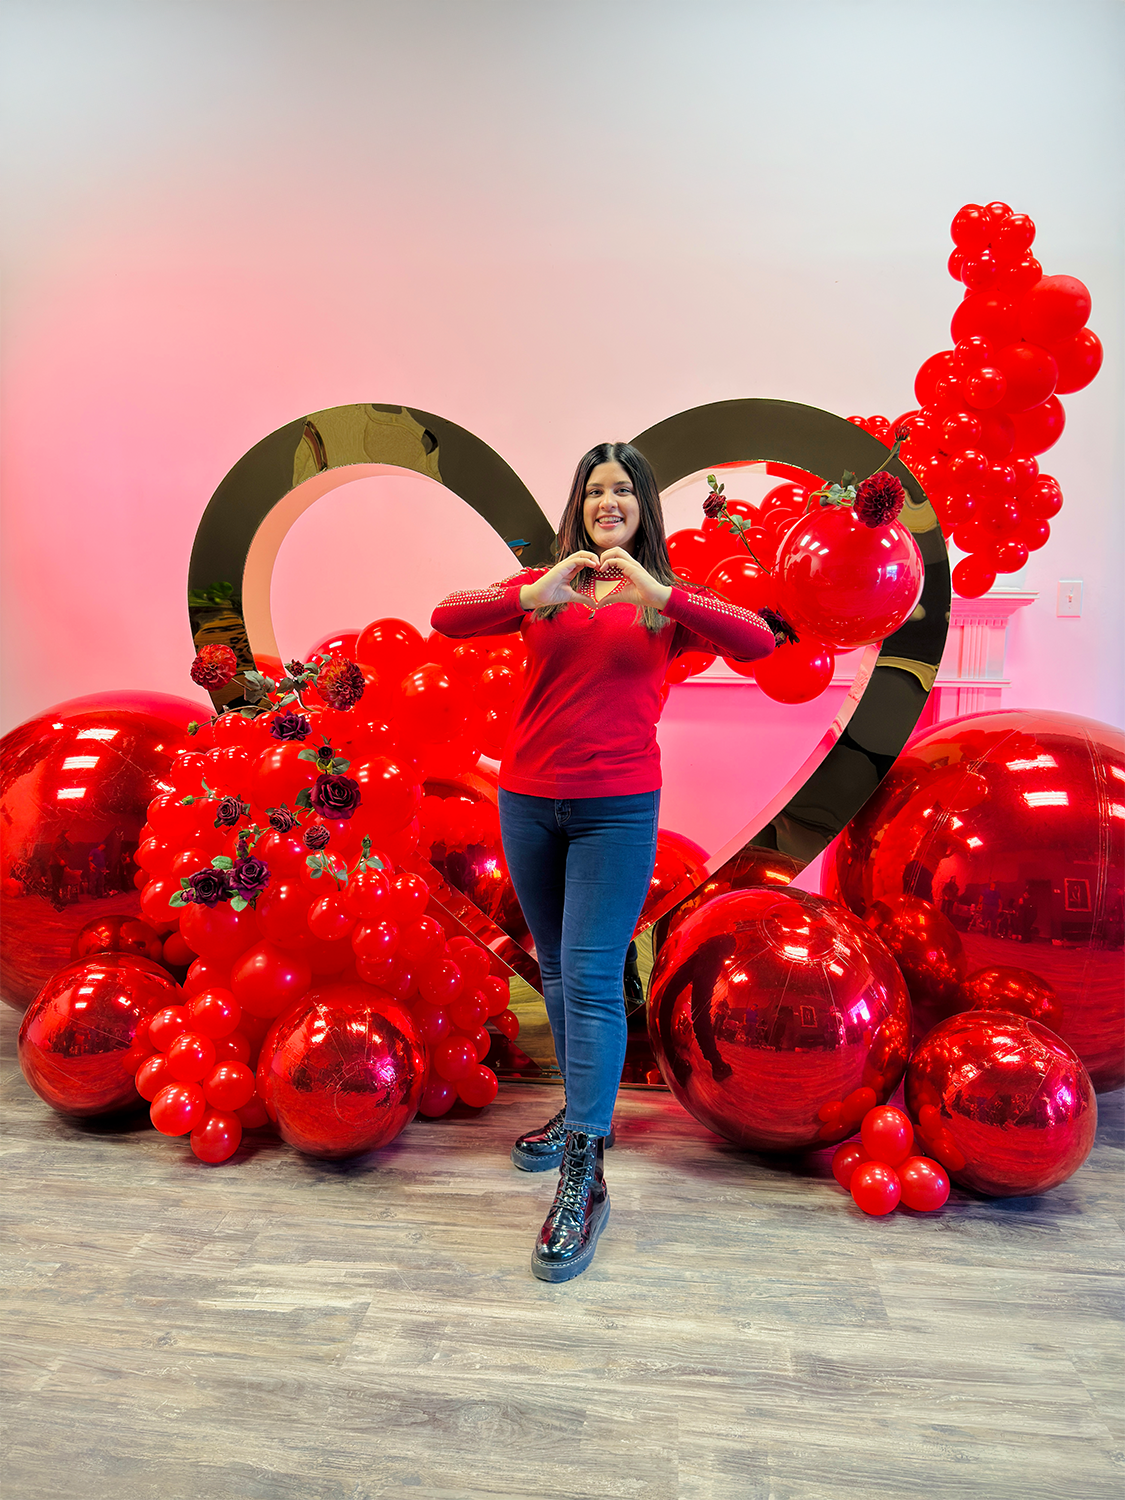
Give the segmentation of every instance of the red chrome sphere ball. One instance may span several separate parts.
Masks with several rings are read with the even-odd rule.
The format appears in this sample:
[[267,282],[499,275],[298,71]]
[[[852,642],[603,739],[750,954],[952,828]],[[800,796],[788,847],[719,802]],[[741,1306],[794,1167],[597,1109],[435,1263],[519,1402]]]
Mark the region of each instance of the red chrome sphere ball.
[[923,1147],[962,1185],[993,1197],[1041,1194],[1065,1181],[1082,1165],[1092,1148],[1097,1120],[1097,1103],[1089,1076],[1073,1050],[1039,1023],[1010,1013],[973,1010],[947,1019],[931,1032],[913,1054],[906,1077],[905,1102]]
[[109,953],[69,965],[49,980],[24,1014],[18,1045],[20,1066],[30,1087],[58,1112],[78,1116],[92,1116],[114,1112],[141,1102],[133,1080],[139,1063],[152,1047],[137,1047],[136,1031],[158,1011],[183,1000],[182,990],[163,969],[141,957]]
[[381,991],[363,983],[338,983],[319,986],[276,1022],[262,1046],[257,1075],[258,1092],[286,1142],[304,1153],[325,1158],[345,1157],[384,1146],[394,1139],[417,1112],[426,1072],[426,1051],[409,1011]]
[[[917,963],[929,963],[927,975],[904,969],[920,1010],[930,991],[951,989],[957,969],[975,991],[982,971],[1020,970],[1038,984],[1041,997],[1053,992],[1058,1009],[1050,1027],[1079,1054],[1098,1090],[1117,1088],[1125,1081],[1125,966],[1122,959],[1125,870],[1125,737],[1114,727],[1071,715],[1041,710],[1002,710],[939,723],[908,744],[878,788],[839,836],[826,861],[826,890],[868,921],[879,923],[878,903],[928,911],[925,937],[953,929],[964,951],[958,963],[947,942],[937,946],[930,964],[918,946]],[[953,1010],[977,1003],[975,995],[942,999]]]
[[4,831],[0,893],[0,987],[4,1001],[21,1008],[27,1006],[50,976],[69,961],[77,935],[93,923],[111,917],[140,918],[140,894],[134,883],[134,857],[150,800],[166,789],[175,751],[191,743],[185,729],[190,721],[208,717],[209,707],[160,693],[121,692],[91,695],[59,704],[10,731],[2,740],[3,778],[0,788],[0,819]]
[[909,999],[900,972],[884,946],[842,906],[799,890],[756,888],[716,897],[683,922],[660,950],[653,975],[648,1010],[649,1033],[661,1072],[678,1101],[699,1121],[738,1145],[755,1150],[786,1151],[822,1146],[854,1132],[865,1110],[887,1100],[901,1077],[907,1061],[911,1024]]

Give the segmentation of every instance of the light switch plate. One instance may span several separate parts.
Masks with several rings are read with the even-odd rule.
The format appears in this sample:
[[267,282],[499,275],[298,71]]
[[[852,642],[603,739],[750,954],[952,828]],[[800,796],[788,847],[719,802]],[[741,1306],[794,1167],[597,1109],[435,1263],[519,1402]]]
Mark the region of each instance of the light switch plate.
[[1064,579],[1058,581],[1057,617],[1081,616],[1083,582],[1079,579]]

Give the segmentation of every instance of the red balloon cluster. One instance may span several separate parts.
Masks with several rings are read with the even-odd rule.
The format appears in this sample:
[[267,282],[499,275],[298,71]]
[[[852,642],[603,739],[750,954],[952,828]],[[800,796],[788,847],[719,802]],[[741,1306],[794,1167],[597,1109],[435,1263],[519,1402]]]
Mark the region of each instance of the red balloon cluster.
[[857,1206],[869,1216],[884,1216],[901,1203],[915,1211],[933,1212],[944,1205],[950,1193],[950,1178],[940,1163],[914,1152],[914,1131],[909,1118],[901,1111],[890,1105],[870,1110],[863,1118],[859,1141],[849,1141],[839,1147],[833,1155],[832,1172],[839,1184],[850,1192]]
[[915,380],[916,407],[890,423],[878,416],[860,422],[878,437],[905,428],[909,434],[900,455],[923,484],[946,533],[966,555],[953,570],[953,587],[962,597],[978,597],[992,587],[998,574],[1016,572],[1050,537],[1050,522],[1062,506],[1061,486],[1052,476],[1040,473],[1038,458],[1058,441],[1066,419],[1060,396],[1081,390],[1094,379],[1103,361],[1100,340],[1086,325],[1092,302],[1085,284],[1071,276],[1045,275],[1031,250],[1036,231],[1031,219],[1000,202],[963,205],[952,221],[953,248],[948,270],[966,289],[950,323],[954,347],[934,354],[921,365]]

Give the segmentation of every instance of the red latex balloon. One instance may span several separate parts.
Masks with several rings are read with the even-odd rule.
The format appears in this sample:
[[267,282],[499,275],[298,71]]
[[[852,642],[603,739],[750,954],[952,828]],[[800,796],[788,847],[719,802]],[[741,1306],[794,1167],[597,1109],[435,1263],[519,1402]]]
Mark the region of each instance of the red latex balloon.
[[452,1036],[437,1043],[433,1052],[433,1065],[437,1073],[448,1082],[455,1082],[470,1071],[477,1063],[475,1046],[465,1038],[458,1036]]
[[424,1047],[408,1010],[368,985],[339,983],[319,987],[274,1026],[262,1049],[257,1078],[258,1092],[287,1143],[308,1154],[327,1158],[342,1157],[378,1148],[393,1140],[413,1117],[421,1100],[426,1064]]
[[206,1110],[206,1101],[202,1090],[197,1083],[172,1082],[163,1087],[153,1099],[150,1109],[150,1117],[155,1128],[163,1134],[174,1136],[186,1135],[202,1120]]
[[304,953],[282,948],[268,942],[261,942],[246,952],[234,966],[231,976],[231,987],[234,997],[243,1010],[251,1015],[269,1019],[280,1015],[302,997],[312,984],[312,970]]
[[376,756],[362,762],[352,764],[348,773],[360,786],[363,802],[357,817],[360,831],[370,833],[379,842],[401,829],[412,820],[419,808],[422,796],[421,786],[413,772],[399,761],[386,756]]
[[996,366],[985,366],[967,375],[964,380],[962,388],[966,403],[973,408],[986,409],[995,407],[1001,403],[1007,389],[1007,381],[1004,371]]
[[351,937],[351,946],[357,958],[371,964],[391,961],[398,947],[400,940],[400,928],[394,923],[386,919],[357,925]]
[[355,650],[359,635],[358,630],[346,630],[332,633],[321,638],[310,647],[303,660],[312,661],[314,657],[322,655],[340,655],[355,660]]
[[219,1164],[233,1156],[241,1141],[243,1125],[237,1114],[211,1111],[202,1122],[192,1130],[190,1137],[191,1148],[197,1158],[208,1164]]
[[945,1169],[937,1162],[921,1156],[909,1156],[897,1169],[901,1190],[901,1202],[905,1207],[922,1212],[932,1212],[942,1207],[948,1199],[950,1191],[950,1181]]
[[198,904],[191,904],[181,909],[181,931],[188,944],[202,957],[220,964],[229,965],[253,943],[258,940],[259,930],[254,910],[248,907],[236,913],[229,903],[222,903],[212,908]]
[[706,578],[706,586],[741,607],[755,609],[761,608],[764,572],[745,552],[741,557],[732,555],[719,563]]
[[198,1083],[215,1065],[215,1048],[211,1039],[189,1031],[179,1033],[170,1046],[166,1053],[168,1071],[171,1078],[179,1082]]
[[139,1102],[133,1077],[152,1046],[138,1043],[154,1013],[183,995],[167,973],[139,956],[108,954],[65,966],[48,981],[25,1013],[19,1034],[18,1051],[21,1070],[30,1087],[56,1111],[77,1116],[93,1116],[117,1111]]
[[202,1087],[208,1104],[211,1108],[226,1111],[235,1111],[247,1105],[253,1096],[255,1088],[255,1077],[251,1069],[242,1062],[230,1060],[218,1062],[202,1080]]
[[456,1093],[463,1102],[474,1108],[481,1109],[492,1103],[498,1091],[497,1075],[480,1061],[456,1081]]
[[401,719],[406,733],[420,741],[447,742],[457,737],[464,729],[467,716],[467,704],[460,687],[442,666],[431,662],[418,667],[402,679],[401,688],[402,699]]
[[346,910],[340,895],[329,894],[314,902],[307,914],[308,927],[313,936],[328,942],[344,939],[350,936],[356,924],[356,917]]
[[920,600],[925,567],[911,533],[897,521],[885,527],[869,528],[856,519],[851,507],[834,507],[809,514],[787,534],[778,557],[782,611],[798,630],[841,650],[882,641],[904,623]]
[[422,663],[425,658],[425,643],[419,631],[406,621],[394,618],[383,618],[370,623],[359,633],[354,646],[355,658],[359,663],[372,669],[380,678],[397,684],[411,670]]
[[462,992],[464,987],[461,971],[457,965],[449,959],[443,958],[429,964],[420,974],[419,989],[421,996],[425,1002],[438,1008],[447,1008]]
[[992,218],[983,206],[975,204],[967,204],[960,209],[953,219],[950,232],[955,244],[962,252],[971,254],[979,251],[989,244],[994,228]]
[[311,735],[309,741],[273,741],[261,753],[251,770],[245,788],[246,795],[261,809],[287,804],[291,809],[295,807],[298,794],[304,789],[313,787],[319,773],[315,763],[300,759],[301,755],[313,742]]
[[1009,413],[1024,412],[1046,400],[1054,391],[1058,378],[1058,367],[1053,355],[1047,350],[1034,343],[1023,342],[1012,344],[998,350],[994,358],[994,365],[1005,378],[1004,392],[998,403],[999,409]]
[[1021,330],[1024,338],[1043,345],[1052,345],[1072,337],[1084,327],[1091,311],[1091,299],[1087,287],[1076,278],[1065,276],[1045,276],[1030,289],[1023,300],[1021,312]]
[[993,555],[998,573],[1009,573],[1017,571],[1025,565],[1030,551],[1025,543],[1015,538],[1010,538],[1000,543],[994,550]]
[[864,1146],[859,1141],[848,1141],[838,1147],[833,1156],[831,1165],[834,1177],[844,1190],[849,1190],[852,1178],[858,1166],[870,1159]]
[[1120,931],[1125,821],[1112,810],[1119,803],[1107,790],[1125,783],[1125,740],[1118,729],[1085,718],[1047,711],[1003,710],[937,725],[915,738],[836,842],[827,869],[831,885],[852,910],[866,912],[892,898],[928,901],[953,928],[964,952],[965,973],[1013,963],[1055,989],[1063,1012],[1057,1032],[1082,1058],[1098,1090],[1119,1087],[1125,1079],[1125,1044],[1120,1021],[1125,994],[1120,951],[1110,934]]
[[939,381],[957,373],[954,350],[943,350],[933,355],[923,363],[916,375],[914,385],[915,396],[920,407],[926,407],[934,401]]
[[888,1105],[871,1110],[865,1117],[861,1126],[861,1136],[863,1145],[870,1159],[896,1167],[909,1156],[913,1147],[914,1133],[910,1120],[902,1111]]
[[392,889],[389,875],[382,870],[367,869],[352,877],[347,887],[338,898],[346,912],[357,918],[373,920],[388,919],[392,917]]
[[901,1187],[897,1173],[893,1167],[878,1161],[870,1161],[858,1165],[851,1178],[850,1189],[854,1201],[863,1212],[871,1216],[883,1216],[893,1211],[900,1201]]
[[705,533],[697,528],[675,532],[668,537],[668,550],[672,568],[677,575],[690,581],[702,584],[721,561],[741,550],[741,544],[727,531]]
[[918,1047],[907,1074],[905,1101],[922,1142],[958,1183],[992,1196],[1023,1196],[1044,1192],[1066,1180],[1086,1160],[1093,1143],[1097,1119],[1096,1101],[1090,1079],[1075,1053],[1054,1033],[1034,1021],[1005,1012],[973,1011],[943,1021]]
[[857,1127],[845,1119],[842,1103],[859,1087],[871,1089],[870,1104],[886,1100],[897,1085],[908,1054],[911,1012],[903,979],[886,948],[841,906],[791,888],[741,890],[710,900],[682,923],[660,948],[653,974],[648,1009],[649,1032],[661,1073],[679,1102],[704,1125],[743,1147],[758,1150],[795,1150],[839,1140]]
[[1035,519],[1050,520],[1058,513],[1062,505],[1062,493],[1057,481],[1050,475],[1041,475],[1023,490],[1020,495],[1020,502],[1027,516]]
[[773,700],[785,703],[800,703],[810,701],[821,694],[831,681],[835,665],[835,655],[831,649],[811,637],[803,637],[798,644],[786,643],[778,647],[768,656],[753,662],[753,674],[764,694]]
[[997,348],[1013,343],[1021,337],[1018,305],[995,290],[970,291],[956,309],[951,320],[951,333],[956,343],[977,334],[990,341]]
[[1051,351],[1057,363],[1059,374],[1055,390],[1056,394],[1067,394],[1084,388],[1095,378],[1103,363],[1103,347],[1096,334],[1088,328],[1084,328],[1072,336],[1052,346]]
[[636,934],[641,933],[698,886],[705,876],[707,855],[701,847],[670,830],[658,829],[656,858],[648,892],[636,928]]
[[146,1101],[151,1102],[164,1086],[174,1081],[169,1073],[166,1055],[162,1053],[155,1053],[143,1061],[135,1074],[135,1085],[137,1093]]
[[295,875],[283,880],[272,880],[256,905],[257,920],[261,935],[275,945],[299,951],[309,949],[313,940],[307,919],[315,898],[306,884]]
[[507,1009],[502,1012],[491,1017],[491,1022],[498,1032],[510,1041],[514,1041],[519,1034],[520,1026],[518,1017],[511,1010]]
[[454,1085],[437,1074],[432,1074],[428,1080],[420,1099],[418,1113],[427,1118],[439,1118],[448,1112],[457,1100],[457,1091]]
[[1037,455],[1046,451],[1057,442],[1065,427],[1065,411],[1057,396],[1052,395],[1046,401],[1024,412],[1018,413],[1013,417],[1013,447],[1017,453],[1025,455]]
[[952,578],[953,588],[959,596],[967,598],[976,598],[988,592],[995,582],[997,574],[995,566],[987,557],[970,556],[962,559],[954,568]]
[[148,1040],[159,1050],[166,1052],[178,1036],[188,1028],[188,1011],[184,1005],[175,1004],[163,1006],[150,1020],[147,1030]]
[[444,940],[444,930],[439,922],[432,918],[424,916],[409,924],[400,933],[399,952],[402,958],[420,968],[429,962]]

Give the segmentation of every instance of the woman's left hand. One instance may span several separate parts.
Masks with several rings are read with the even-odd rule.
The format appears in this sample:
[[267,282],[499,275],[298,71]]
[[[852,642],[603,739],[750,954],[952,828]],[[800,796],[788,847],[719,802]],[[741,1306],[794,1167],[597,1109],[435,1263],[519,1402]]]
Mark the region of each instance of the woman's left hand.
[[599,571],[604,571],[615,565],[626,578],[627,584],[612,595],[612,603],[633,603],[643,607],[653,607],[661,611],[668,602],[671,592],[670,586],[658,582],[622,547],[611,547],[601,554]]

